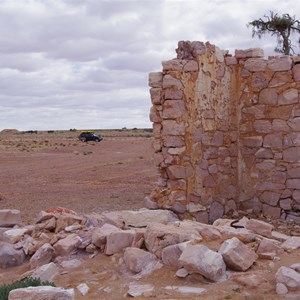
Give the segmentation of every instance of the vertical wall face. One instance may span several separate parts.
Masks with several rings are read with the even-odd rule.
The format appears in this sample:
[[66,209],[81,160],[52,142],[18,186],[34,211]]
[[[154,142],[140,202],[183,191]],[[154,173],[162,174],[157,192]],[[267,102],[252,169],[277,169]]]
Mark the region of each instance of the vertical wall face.
[[146,202],[149,207],[159,207],[168,208],[184,215],[190,215],[203,222],[212,221],[226,214],[232,214],[238,209],[250,209],[277,217],[297,218],[297,211],[300,201],[300,112],[298,90],[300,86],[297,80],[299,65],[295,65],[292,72],[293,61],[290,57],[274,58],[267,61],[261,58],[263,54],[260,49],[237,51],[235,57],[227,56],[225,52],[208,43],[194,42],[180,42],[177,51],[177,59],[163,62],[163,72],[151,73],[149,77],[150,92],[153,105],[150,116],[153,125],[155,160],[158,167],[159,179],[153,192]]

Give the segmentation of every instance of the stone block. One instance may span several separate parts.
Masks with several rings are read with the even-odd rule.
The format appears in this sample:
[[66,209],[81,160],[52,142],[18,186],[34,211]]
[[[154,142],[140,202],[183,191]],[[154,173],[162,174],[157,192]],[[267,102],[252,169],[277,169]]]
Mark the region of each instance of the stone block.
[[154,88],[158,88],[162,87],[163,76],[162,72],[153,72],[149,73],[149,86]]
[[197,72],[199,69],[198,62],[196,61],[191,60],[187,62],[184,66],[184,71],[187,72]]
[[30,259],[30,265],[31,269],[35,268],[42,265],[50,263],[52,259],[54,256],[55,250],[49,243],[45,243],[42,247],[40,247]]
[[278,245],[280,244],[280,243],[270,239],[264,239],[266,238],[262,239],[257,250],[257,254],[272,253],[279,255],[284,253],[284,249]]
[[162,115],[164,119],[174,119],[178,118],[182,116],[186,110],[184,101],[180,100],[166,100],[163,105],[163,110]]
[[278,131],[282,131],[286,132],[290,131],[290,127],[288,126],[286,121],[285,120],[275,119],[274,119],[272,123],[272,127],[273,131],[278,132]]
[[32,278],[37,278],[41,280],[42,281],[53,281],[54,277],[59,274],[59,268],[55,263],[51,262],[50,263],[43,265],[35,269],[31,275]]
[[104,252],[107,255],[112,255],[119,252],[125,248],[133,246],[133,244],[135,240],[136,232],[133,230],[119,230],[121,231],[112,232],[106,236],[106,244]]
[[299,82],[300,80],[300,64],[295,64],[297,65],[294,65],[292,69],[293,79],[297,82]]
[[266,222],[259,220],[253,219],[251,219],[247,221],[245,225],[246,229],[250,230],[254,232],[263,236],[270,237],[271,237],[272,229],[273,231],[274,226]]
[[183,85],[181,81],[180,80],[175,78],[170,75],[165,75],[163,78],[163,87],[164,89],[169,88],[177,87],[175,88],[179,89],[183,89]]
[[160,115],[155,106],[152,106],[150,110],[150,114],[149,117],[151,122],[155,123],[159,123],[163,120],[162,119]]
[[186,130],[184,123],[178,123],[174,120],[163,120],[162,123],[162,135],[165,136],[167,135],[172,136],[183,136],[185,133],[185,128]]
[[275,89],[271,88],[265,88],[267,89],[263,89],[259,94],[259,104],[273,105],[277,105],[278,99],[278,95]]
[[60,240],[56,243],[55,243],[53,247],[54,247],[56,256],[66,256],[76,252],[81,242],[81,238],[76,234],[70,234],[65,238]]
[[183,242],[185,243],[181,243],[173,245],[172,245],[165,247],[162,251],[162,261],[164,265],[174,268],[180,268],[181,266],[179,262],[179,259],[183,251],[187,246],[190,243],[186,242]]
[[258,257],[254,251],[242,243],[238,238],[234,237],[225,241],[224,241],[220,248],[218,252],[222,255],[224,261],[227,267],[233,270],[238,271],[245,271],[247,270],[251,267]]
[[164,92],[164,99],[167,100],[179,100],[183,99],[183,91],[181,90],[176,89],[172,88],[174,89],[165,89]]
[[251,136],[249,137],[245,137],[241,138],[242,143],[244,146],[252,148],[252,147],[257,148],[262,146],[263,140],[262,136]]
[[235,50],[235,57],[239,59],[242,59],[254,57],[264,57],[264,53],[263,49],[257,48],[249,48],[251,49],[239,50],[240,49]]
[[168,147],[178,147],[176,148],[184,147],[185,145],[185,141],[183,136],[163,136],[163,146]]
[[300,179],[298,178],[296,179],[287,179],[286,184],[287,188],[294,189],[299,189],[300,187]]
[[14,244],[4,242],[0,242],[0,268],[6,269],[5,268],[13,267],[21,265],[24,261],[25,259],[25,255],[23,250],[16,250],[13,245]]
[[278,87],[284,85],[284,84],[292,82],[293,80],[291,72],[276,72],[271,80],[269,84],[269,87]]
[[285,149],[283,152],[283,160],[287,162],[291,162],[293,163],[300,162],[300,147],[290,147],[292,148]]
[[292,200],[290,199],[282,199],[284,200],[280,200],[279,205],[283,210],[292,210]]
[[262,202],[272,206],[276,206],[280,198],[280,195],[282,194],[278,193],[269,191],[265,191],[260,197],[260,198],[262,201]]
[[299,132],[300,130],[300,117],[295,117],[292,119],[288,120],[288,125],[293,129],[291,130],[295,131]]
[[162,103],[162,89],[160,88],[151,88],[150,91],[150,93],[152,104],[157,105],[163,104]]
[[212,202],[211,206],[210,204],[209,215],[209,220],[210,222],[214,222],[215,220],[220,218],[223,217],[224,213],[224,206],[220,204],[221,203],[214,201],[216,202]]
[[253,122],[253,126],[256,131],[260,133],[270,133],[272,130],[272,126],[271,121],[267,120],[256,120]]
[[300,187],[298,187],[298,189],[293,191],[293,192],[292,196],[294,200],[298,203],[300,203]]
[[294,88],[286,90],[281,94],[279,95],[278,100],[278,104],[281,105],[287,105],[300,102],[299,101],[298,96],[298,90]]
[[181,71],[185,62],[184,60],[172,59],[173,60],[163,61],[162,60],[163,71]]
[[288,120],[291,116],[293,105],[285,105],[283,106],[272,106],[267,108],[266,110],[266,114],[265,114],[267,118],[274,119]]
[[235,57],[230,56],[226,56],[225,59],[225,64],[228,66],[233,65],[237,65],[238,63],[237,58]]
[[167,173],[170,179],[184,179],[190,176],[191,176],[191,170],[188,168],[184,166],[172,165],[167,168]]
[[275,207],[267,205],[268,204],[263,204],[263,206],[262,211],[264,215],[272,217],[276,219],[279,219],[281,214],[281,209],[279,207]]
[[291,70],[292,64],[292,60],[290,56],[281,56],[269,60],[268,63],[268,68],[273,71],[275,72],[280,71],[286,71]]
[[248,71],[253,72],[261,72],[265,70],[267,66],[267,61],[261,58],[250,58],[246,60],[244,66]]
[[262,148],[258,150],[255,154],[255,155],[257,158],[268,159],[272,159],[274,157],[273,153],[270,149]]
[[211,250],[203,245],[188,245],[184,250],[179,259],[180,264],[190,273],[197,273],[213,281],[220,281],[225,278],[226,266],[223,260],[222,255],[218,253]]
[[268,148],[273,148],[271,149],[278,148],[282,148],[283,144],[283,139],[281,134],[279,133],[270,133],[272,134],[267,134],[264,138],[263,143],[263,147]]
[[294,270],[283,266],[279,268],[275,276],[277,284],[279,283],[283,284],[291,291],[299,291],[300,289],[300,274]]

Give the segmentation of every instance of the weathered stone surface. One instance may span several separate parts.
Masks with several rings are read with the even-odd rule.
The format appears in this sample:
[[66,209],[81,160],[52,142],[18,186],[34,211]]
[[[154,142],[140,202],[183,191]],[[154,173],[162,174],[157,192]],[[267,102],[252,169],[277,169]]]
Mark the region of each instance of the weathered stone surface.
[[8,241],[13,244],[16,243],[22,239],[25,233],[26,233],[29,231],[25,228],[15,228],[17,229],[12,229],[6,230],[3,234],[3,235],[6,239]]
[[249,230],[250,230],[256,233],[267,237],[271,237],[272,229],[273,231],[274,226],[270,224],[263,221],[254,219],[251,219],[246,222],[245,227]]
[[185,243],[181,243],[173,245],[168,246],[163,249],[162,252],[161,258],[164,265],[175,268],[180,268],[179,258],[181,255],[183,251],[187,246],[190,243],[188,242],[183,242]]
[[185,125],[182,123],[178,123],[174,120],[163,120],[162,125],[162,135],[176,136],[180,136],[185,134]]
[[294,65],[292,69],[293,79],[297,82],[299,82],[300,80],[300,64],[295,64],[297,65]]
[[234,275],[230,278],[234,281],[244,286],[251,288],[256,288],[263,284],[268,283],[268,281],[262,276],[258,274],[252,273],[247,273],[243,274],[240,274]]
[[21,265],[24,261],[25,259],[25,255],[23,251],[24,250],[16,250],[12,244],[4,242],[0,242],[0,268],[7,268]]
[[286,295],[288,292],[288,290],[286,286],[282,283],[277,283],[276,286],[276,293],[279,295]]
[[179,89],[183,89],[183,85],[181,81],[175,78],[170,75],[165,75],[163,78],[163,86],[164,90],[166,88],[170,88],[175,87]]
[[294,270],[283,266],[279,268],[275,276],[276,276],[276,282],[284,284],[288,289],[288,290],[295,291],[300,290],[300,274]]
[[78,247],[79,246],[81,242],[81,238],[76,234],[70,234],[65,238],[60,240],[56,243],[54,244],[55,254],[58,256],[66,256],[71,254],[77,251]]
[[266,69],[267,65],[267,61],[261,58],[250,58],[245,61],[245,68],[251,72],[257,72],[264,71]]
[[86,283],[82,283],[80,284],[76,287],[79,291],[81,294],[82,295],[84,296],[88,294],[89,288],[87,284]]
[[183,166],[179,166],[173,165],[175,166],[170,166],[167,168],[167,172],[170,179],[184,179],[191,175],[191,170],[188,168]]
[[296,189],[298,189],[300,186],[300,178],[296,178],[298,179],[288,179],[286,182],[286,184],[287,188]]
[[179,259],[181,265],[190,273],[197,273],[213,281],[219,281],[224,279],[225,275],[226,267],[222,257],[219,253],[213,251],[203,245],[188,245],[184,250]]
[[282,57],[277,57],[268,61],[268,68],[272,70],[273,71],[286,71],[291,70],[292,64],[292,60],[290,56],[280,56]]
[[100,247],[106,244],[106,239],[109,234],[113,232],[119,232],[120,230],[120,228],[110,224],[105,224],[100,228],[98,228],[98,227],[93,230],[92,239],[92,243],[98,247]]
[[182,116],[185,110],[185,105],[184,101],[180,100],[166,100],[163,105],[163,118],[166,119],[174,119],[178,118]]
[[260,104],[275,105],[277,104],[278,96],[278,95],[275,89],[271,88],[265,88],[267,89],[263,89],[259,94],[259,102]]
[[287,120],[290,118],[292,111],[293,105],[286,105],[282,106],[269,106],[266,110],[266,117],[272,119],[278,119]]
[[300,162],[300,147],[290,147],[292,148],[285,149],[283,152],[283,160],[289,162]]
[[224,214],[224,206],[219,203],[215,201],[211,204],[209,212],[209,221],[212,222],[216,220],[217,219],[221,218]]
[[153,269],[155,265],[156,265],[158,261],[156,256],[153,254],[138,248],[137,248],[130,247],[125,249],[124,256],[124,261],[127,268],[131,271],[135,273],[145,272],[145,271]]
[[250,137],[244,137],[242,140],[243,145],[247,147],[261,147],[263,142],[263,140],[262,136],[252,136]]
[[277,219],[280,218],[281,213],[281,209],[279,207],[275,207],[267,205],[268,204],[263,204],[263,206],[262,211],[265,216],[269,216]]
[[256,253],[245,245],[238,239],[234,237],[233,238],[225,241],[224,242],[221,246],[219,250],[219,252],[222,256],[225,262],[225,263],[230,269],[238,271],[245,271],[251,267],[258,257],[257,257]]
[[163,104],[162,103],[162,97],[161,92],[162,94],[162,89],[160,88],[151,88],[150,91],[151,98],[152,104],[157,105]]
[[40,287],[35,287],[21,288],[10,291],[8,299],[11,300],[36,300],[40,299],[59,300],[74,300],[74,290],[72,289],[64,289],[59,287],[45,286],[38,286]]
[[268,148],[282,148],[283,142],[283,141],[282,137],[280,133],[270,133],[272,134],[267,134],[264,138],[263,143],[263,147]]
[[105,249],[104,251],[106,255],[111,255],[117,253],[126,248],[129,247],[133,246],[134,240],[135,240],[136,232],[133,230],[128,230],[124,231],[120,231],[112,232],[106,236],[106,244]]
[[187,72],[196,72],[200,69],[199,68],[197,61],[188,61],[184,66],[184,71]]
[[235,50],[235,57],[240,59],[244,58],[259,57],[264,57],[264,51],[262,49],[258,48],[249,48],[251,49],[239,50]]
[[31,269],[35,268],[42,265],[47,264],[51,261],[54,255],[55,251],[55,250],[49,243],[45,243],[42,247],[39,248],[31,258],[30,261],[30,265]]
[[279,193],[269,191],[265,191],[260,197],[261,201],[265,203],[272,206],[276,206],[280,198],[281,194]]
[[300,248],[300,237],[294,236],[292,237],[290,237],[281,245],[284,249],[289,250],[296,250]]
[[21,215],[19,210],[13,209],[4,209],[0,210],[0,227],[12,227],[21,223]]
[[202,240],[201,236],[197,230],[190,227],[186,228],[182,228],[180,225],[172,224],[167,225],[159,224],[151,224],[147,226],[145,234],[145,243],[146,247],[150,252],[155,254],[156,256],[161,257],[162,249],[168,246],[181,243],[186,241],[190,241],[195,240],[200,241]]
[[129,289],[127,293],[129,296],[133,297],[137,297],[142,296],[142,295],[147,293],[147,294],[151,293],[154,289],[154,286],[150,284],[142,284],[133,282],[129,284]]
[[46,264],[41,266],[34,270],[32,274],[30,276],[33,278],[37,278],[41,280],[42,281],[52,281],[59,272],[59,268],[55,263],[51,262],[48,264]]
[[171,285],[173,286],[166,286],[165,289],[169,291],[174,291],[178,293],[185,294],[190,295],[188,294],[195,295],[199,295],[204,293],[205,291],[206,293],[206,289],[197,287],[185,286],[175,286]]
[[152,72],[150,73],[149,74],[149,86],[154,88],[158,88],[162,87],[162,83],[163,77],[162,72]]
[[253,122],[253,126],[256,131],[262,133],[270,133],[272,130],[272,126],[271,121],[267,120],[256,120]]
[[281,247],[280,247],[278,242],[276,243],[275,241],[267,239],[262,239],[257,250],[257,254],[270,253],[274,253],[278,255],[283,253],[284,251],[285,250]]
[[281,94],[279,95],[278,100],[278,104],[281,105],[286,105],[296,103],[298,103],[298,90],[294,88],[286,90]]
[[171,59],[173,60],[163,61],[162,62],[163,70],[166,71],[181,71],[183,68],[183,64],[184,66],[185,61],[176,59]]
[[164,92],[164,99],[167,100],[179,100],[183,99],[183,92],[182,90],[174,89],[165,89]]

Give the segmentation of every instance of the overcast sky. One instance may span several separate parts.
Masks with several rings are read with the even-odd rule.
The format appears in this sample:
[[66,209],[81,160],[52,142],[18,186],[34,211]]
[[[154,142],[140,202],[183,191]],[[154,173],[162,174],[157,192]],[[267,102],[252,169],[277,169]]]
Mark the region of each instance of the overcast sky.
[[150,127],[149,112],[151,104],[148,83],[148,72],[161,71],[161,61],[176,57],[175,49],[179,40],[208,41],[234,54],[234,49],[244,49],[252,47],[262,47],[269,56],[276,44],[276,38],[263,40],[251,39],[251,29],[246,26],[249,21],[261,17],[270,10],[293,15],[298,12],[300,17],[300,1],[290,0],[189,0],[135,0],[0,0],[0,129],[15,128],[21,130],[79,129],[102,128],[135,128]]

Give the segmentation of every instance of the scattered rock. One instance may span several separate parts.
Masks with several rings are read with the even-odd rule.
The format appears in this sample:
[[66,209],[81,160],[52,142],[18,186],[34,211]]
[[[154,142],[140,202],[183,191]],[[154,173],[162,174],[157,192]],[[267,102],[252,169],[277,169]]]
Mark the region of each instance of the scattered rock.
[[54,277],[59,273],[59,269],[57,265],[55,263],[51,262],[51,263],[43,265],[34,270],[31,274],[31,277],[34,278],[38,278],[42,281],[53,281]]
[[136,297],[142,296],[143,294],[151,292],[154,290],[154,286],[150,284],[146,284],[130,283],[129,285],[129,289],[127,293],[129,296]]
[[277,284],[279,283],[284,284],[287,288],[288,290],[295,291],[300,290],[300,274],[294,270],[293,269],[282,266],[283,267],[280,267],[275,275]]
[[80,284],[76,287],[83,296],[87,295],[87,294],[89,290],[89,288],[87,284],[86,283],[82,283]]
[[6,230],[3,234],[3,235],[6,239],[8,242],[13,243],[13,244],[18,242],[19,241],[23,238],[25,233],[27,233],[28,230],[25,228],[15,228],[17,229],[12,229]]
[[180,264],[190,273],[197,273],[205,277],[210,280],[215,281],[220,281],[225,279],[225,275],[226,267],[221,254],[213,251],[203,245],[188,245],[183,251],[179,259]]
[[225,241],[224,242],[221,246],[219,250],[219,252],[222,256],[226,264],[230,269],[238,271],[245,271],[251,267],[258,257],[257,257],[256,253],[245,245],[238,239],[234,237],[233,238]]
[[19,210],[13,209],[2,209],[4,210],[0,210],[0,227],[12,227],[21,223],[21,214]]
[[65,238],[60,240],[56,243],[54,244],[55,254],[58,256],[65,256],[69,255],[77,250],[78,246],[80,245],[81,241],[80,237],[76,234],[70,234]]
[[263,236],[269,237],[273,236],[271,234],[274,227],[272,227],[274,226],[263,221],[252,219],[251,219],[246,222],[246,229],[250,230],[254,232]]
[[0,268],[6,268],[13,267],[21,265],[24,261],[25,259],[25,255],[23,251],[24,250],[16,250],[12,244],[4,242],[0,242]]
[[206,293],[206,289],[202,288],[195,287],[183,286],[166,286],[165,289],[170,291],[174,291],[183,294],[197,294],[199,295],[204,293],[205,291]]
[[74,290],[72,289],[65,289],[56,287],[46,286],[41,286],[37,287],[33,287],[23,288],[17,289],[10,291],[8,299],[11,300],[21,300],[19,299],[26,300],[46,299],[73,300],[74,300]]
[[31,269],[47,264],[51,261],[54,255],[55,251],[53,247],[48,243],[46,243],[41,247],[39,248],[31,258],[30,261],[30,265]]
[[281,245],[282,247],[283,248],[287,250],[295,250],[300,248],[300,237],[292,236],[294,237],[290,237]]

